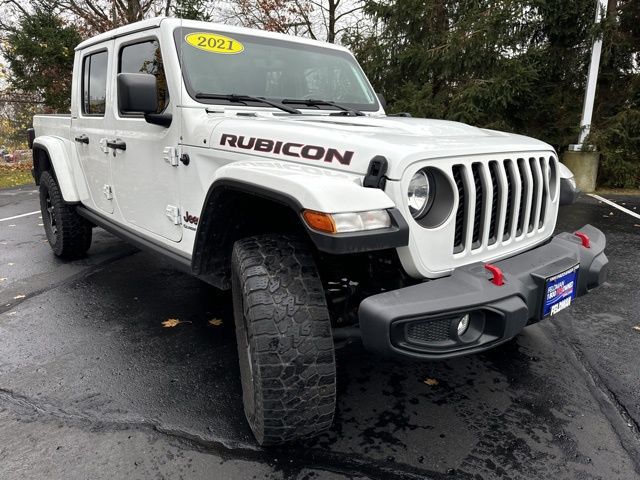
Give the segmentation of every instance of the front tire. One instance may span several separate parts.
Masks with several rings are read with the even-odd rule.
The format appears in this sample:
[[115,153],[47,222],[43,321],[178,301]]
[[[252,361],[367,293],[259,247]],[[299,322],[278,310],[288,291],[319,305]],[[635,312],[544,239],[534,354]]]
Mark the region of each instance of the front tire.
[[245,414],[249,424],[259,444],[264,445],[278,444],[312,436],[330,427],[334,415],[336,399],[336,376],[334,348],[329,315],[322,285],[311,251],[303,241],[293,236],[273,234],[251,237],[237,241],[234,245],[231,264],[233,302]]
[[40,178],[39,190],[40,202],[43,223],[48,242],[56,256],[68,259],[78,258],[84,256],[90,247],[92,239],[92,226],[77,213],[74,207],[65,203],[56,180],[50,172],[44,171]]

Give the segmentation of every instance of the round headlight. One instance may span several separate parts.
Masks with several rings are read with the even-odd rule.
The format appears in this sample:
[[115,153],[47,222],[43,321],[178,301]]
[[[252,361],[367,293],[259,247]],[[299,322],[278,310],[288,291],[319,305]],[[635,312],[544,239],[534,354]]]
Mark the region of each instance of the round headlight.
[[423,169],[414,174],[409,184],[407,195],[408,195],[408,204],[413,218],[418,219],[425,215],[430,202],[429,203],[430,190],[431,188],[429,178],[427,174]]

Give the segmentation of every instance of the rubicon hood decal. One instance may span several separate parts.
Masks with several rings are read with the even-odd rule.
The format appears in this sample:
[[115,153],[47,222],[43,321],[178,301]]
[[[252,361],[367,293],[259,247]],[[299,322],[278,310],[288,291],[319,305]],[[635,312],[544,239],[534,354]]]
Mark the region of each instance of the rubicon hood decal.
[[[437,165],[443,158],[482,154],[490,154],[500,158],[506,153],[529,151],[554,151],[551,147],[539,141],[512,134],[483,130],[466,125],[447,121],[392,117],[358,117],[348,118],[304,115],[240,116],[227,113],[222,116],[207,114],[206,121],[193,127],[194,144],[241,156],[243,160],[260,160],[269,159],[346,172],[351,174],[366,175],[370,161],[377,156],[383,156],[388,160],[387,180],[400,180],[406,169],[414,163],[428,161]],[[191,132],[189,125],[184,131]]]
[[355,152],[347,150],[340,150],[336,148],[292,142],[288,142],[272,139],[229,134],[223,133],[220,139],[220,146],[224,148],[251,150],[258,152],[269,153],[315,161],[321,161],[329,163],[335,162],[344,165],[350,165]]

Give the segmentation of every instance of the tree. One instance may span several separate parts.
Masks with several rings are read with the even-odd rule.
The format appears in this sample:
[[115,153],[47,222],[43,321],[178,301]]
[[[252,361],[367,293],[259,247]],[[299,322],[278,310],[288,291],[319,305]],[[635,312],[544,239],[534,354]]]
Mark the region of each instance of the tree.
[[590,34],[595,12],[595,3],[591,0],[568,0],[561,2],[550,0],[479,0],[404,0],[386,1],[366,0],[365,11],[374,21],[373,34],[351,36],[348,42],[377,87],[386,95],[392,108],[423,116],[451,119],[490,128],[521,132],[542,138],[557,146],[566,145],[577,133],[582,103],[581,98],[591,38]]
[[224,15],[226,19],[240,24],[244,26],[282,33],[296,33],[296,28],[303,26],[301,19],[301,14],[295,1],[289,0],[232,0],[228,9]]
[[226,13],[226,18],[237,22],[245,26],[283,33],[305,36],[314,39],[318,39],[333,43],[339,41],[342,34],[355,27],[362,18],[360,14],[363,7],[363,0],[232,0],[230,9]]
[[603,34],[603,52],[594,112],[594,125],[589,142],[597,146],[602,153],[599,177],[600,183],[614,187],[640,187],[640,113],[640,3],[632,0],[609,0]]
[[168,10],[176,17],[186,19],[206,21],[211,21],[212,19],[211,11],[212,9],[207,0],[177,0],[174,6],[170,6],[168,2]]
[[18,28],[8,34],[3,51],[9,66],[9,84],[14,90],[35,94],[43,100],[45,106],[55,111],[67,112],[70,104],[71,78],[75,47],[81,40],[79,33],[51,12],[37,10],[32,14],[25,14],[18,20]]
[[165,4],[163,0],[32,0],[31,5],[38,9],[55,13],[58,18],[67,18],[71,22],[76,25],[84,38],[151,17],[161,15],[164,11]]

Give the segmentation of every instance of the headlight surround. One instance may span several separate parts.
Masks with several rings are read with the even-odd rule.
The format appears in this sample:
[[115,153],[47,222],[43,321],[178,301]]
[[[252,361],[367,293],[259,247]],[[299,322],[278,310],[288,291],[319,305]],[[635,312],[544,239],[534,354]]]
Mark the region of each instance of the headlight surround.
[[410,212],[414,219],[418,220],[426,215],[432,203],[432,193],[433,185],[431,177],[429,173],[425,168],[415,173],[409,183],[407,194],[408,203]]

